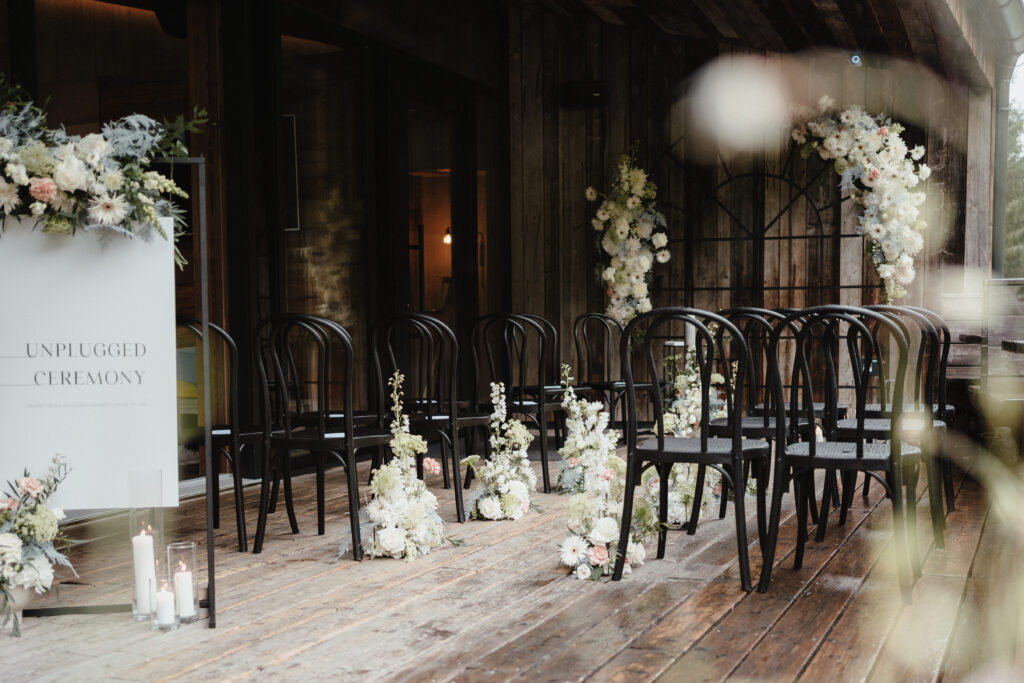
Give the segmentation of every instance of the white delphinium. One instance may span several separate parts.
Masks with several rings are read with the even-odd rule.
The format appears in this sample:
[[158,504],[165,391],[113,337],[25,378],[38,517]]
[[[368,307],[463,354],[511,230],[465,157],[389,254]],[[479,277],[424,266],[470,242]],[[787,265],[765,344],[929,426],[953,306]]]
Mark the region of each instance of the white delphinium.
[[472,468],[480,484],[466,499],[471,518],[495,520],[502,519],[518,520],[530,509],[532,493],[536,487],[536,475],[529,463],[527,450],[533,438],[526,426],[516,419],[508,419],[504,383],[491,383],[492,414],[490,424],[490,458],[482,464],[478,464],[481,459],[476,454],[461,461]]
[[444,522],[437,513],[437,499],[416,476],[415,467],[416,457],[427,452],[427,444],[421,436],[410,433],[408,416],[403,413],[401,386],[404,378],[397,370],[390,380],[393,418],[391,424],[392,437],[389,446],[395,457],[388,463],[374,470],[371,485],[373,497],[366,509],[367,516],[373,524],[372,530],[361,538],[365,552],[371,557],[388,556],[410,560],[440,545],[444,539]]

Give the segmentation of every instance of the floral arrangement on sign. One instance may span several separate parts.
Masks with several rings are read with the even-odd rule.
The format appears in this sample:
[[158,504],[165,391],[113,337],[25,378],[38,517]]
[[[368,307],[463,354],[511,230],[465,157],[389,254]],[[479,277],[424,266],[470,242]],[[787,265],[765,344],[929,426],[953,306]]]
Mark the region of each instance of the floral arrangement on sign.
[[504,384],[491,382],[491,399],[493,407],[490,423],[490,455],[485,464],[478,466],[481,456],[473,455],[462,460],[462,464],[472,467],[481,484],[470,493],[467,502],[471,518],[492,520],[509,519],[518,520],[532,507],[531,496],[536,487],[536,475],[528,461],[527,450],[533,438],[526,427],[517,419],[508,419]]
[[928,225],[920,216],[919,207],[925,200],[925,192],[912,190],[922,181],[927,180],[931,172],[928,166],[920,162],[926,150],[919,145],[910,150],[900,135],[905,127],[880,114],[872,117],[856,104],[840,109],[827,94],[819,100],[817,110],[798,106],[795,116],[797,123],[791,135],[801,147],[801,153],[805,158],[816,152],[823,160],[832,161],[834,170],[840,177],[840,188],[851,193],[861,210],[857,229],[867,238],[866,251],[885,286],[886,297],[889,302],[906,294],[906,288],[915,278],[914,258],[923,248],[923,232]]
[[[569,533],[560,546],[560,565],[568,567],[577,579],[608,580],[617,559],[621,517],[625,488],[626,462],[615,453],[619,433],[607,428],[609,416],[600,402],[589,403],[577,397],[572,389],[568,366],[563,366],[563,384],[567,387],[562,403],[567,412],[565,445],[559,450],[563,460],[559,480],[560,492],[571,494],[567,504]],[[649,496],[643,494],[634,498],[631,537],[626,549],[624,572],[631,573],[632,567],[642,565],[646,556],[644,540],[658,530],[657,512]]]
[[654,263],[667,263],[671,257],[666,229],[666,219],[655,207],[656,185],[649,180],[646,171],[636,166],[634,155],[623,155],[617,165],[617,177],[608,195],[602,195],[592,187],[586,187],[585,196],[590,202],[603,198],[592,222],[593,228],[602,234],[599,246],[610,259],[599,275],[607,287],[608,300],[606,313],[624,325],[637,315],[652,310],[648,288],[652,278],[651,271]]
[[444,541],[444,522],[438,514],[436,498],[416,476],[415,461],[417,456],[427,452],[427,444],[421,436],[409,433],[409,417],[403,413],[402,390],[403,375],[396,371],[390,380],[393,419],[391,423],[392,440],[388,444],[395,457],[388,463],[374,470],[371,483],[373,497],[367,508],[367,516],[373,525],[369,533],[361,534],[364,551],[371,557],[389,556],[410,561],[420,555],[424,555]]
[[[168,216],[174,220],[177,234],[184,225],[183,212],[169,197],[187,198],[187,194],[170,179],[149,167],[154,159],[188,155],[181,138],[185,132],[197,132],[197,125],[205,122],[205,111],[195,109],[193,121],[186,121],[180,116],[173,122],[161,124],[144,115],[134,114],[104,125],[101,132],[81,137],[67,134],[63,129],[47,129],[45,111],[35,105],[24,90],[0,74],[0,145],[0,226],[8,216],[34,219],[46,233],[66,235],[97,229],[109,230],[127,237],[146,236],[153,231],[168,239],[157,219]],[[176,250],[176,262],[185,264],[181,254]]]
[[68,558],[56,549],[55,544],[61,541],[59,523],[64,517],[63,509],[48,507],[47,502],[67,475],[66,460],[56,455],[46,476],[41,480],[31,477],[26,469],[23,476],[8,484],[9,496],[0,500],[0,581],[3,603],[0,607],[0,624],[5,625],[13,619],[12,635],[20,636],[20,625],[12,607],[16,601],[13,592],[18,589],[43,593],[51,588],[54,577],[53,564],[58,564],[74,570]]

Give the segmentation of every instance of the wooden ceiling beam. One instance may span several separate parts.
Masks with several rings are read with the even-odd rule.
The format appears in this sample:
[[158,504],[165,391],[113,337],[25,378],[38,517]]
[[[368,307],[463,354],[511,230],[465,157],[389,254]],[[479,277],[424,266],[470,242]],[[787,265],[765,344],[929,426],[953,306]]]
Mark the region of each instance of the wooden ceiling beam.
[[891,54],[899,58],[914,59],[915,55],[900,10],[892,0],[868,0],[868,5],[873,14]]
[[890,49],[883,35],[883,30],[869,4],[861,0],[835,0],[845,20],[849,30],[851,30],[862,52],[877,55],[886,55]]
[[927,0],[890,0],[901,16],[907,34],[908,40],[916,61],[940,74],[945,74],[945,68],[939,54],[936,38],[928,13],[926,5]]
[[707,23],[700,23],[693,14],[703,20],[703,16],[699,11],[691,12],[693,6],[674,0],[637,0],[637,8],[641,11],[645,12],[658,27],[667,34],[704,39],[715,39],[714,27]]
[[830,32],[837,47],[852,51],[861,49],[861,46],[851,31],[846,19],[836,0],[812,0],[813,4],[818,11],[823,22]]

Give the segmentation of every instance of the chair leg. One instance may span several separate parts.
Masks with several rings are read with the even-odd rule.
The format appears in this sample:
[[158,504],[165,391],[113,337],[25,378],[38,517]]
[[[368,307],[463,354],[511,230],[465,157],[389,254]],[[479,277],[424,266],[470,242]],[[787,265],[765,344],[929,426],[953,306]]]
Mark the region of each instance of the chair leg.
[[862,493],[862,498],[865,503],[868,503],[870,485],[872,478],[865,473],[864,477],[865,479],[863,486]]
[[[770,584],[780,524],[782,497],[789,479],[789,473],[780,455],[776,460],[776,473],[774,478],[770,517],[768,523],[768,538],[767,543],[762,549],[762,567],[757,590],[762,593],[766,592]],[[785,445],[777,445],[777,449],[782,449]]]
[[668,499],[669,489],[669,480],[671,476],[671,470],[672,464],[657,464],[657,470],[659,477],[659,502],[658,515],[659,523],[657,554],[657,559],[663,559],[665,553],[667,536]]
[[254,554],[261,553],[266,529],[272,485],[272,481],[277,482],[277,473],[271,469],[271,447],[264,445],[263,464],[257,528],[253,550]]
[[[451,477],[449,473],[448,460],[450,453],[450,444],[446,434],[441,433],[439,441],[440,445],[443,482],[443,488],[447,489],[451,487]],[[460,477],[456,476],[454,480],[459,481]]]
[[[461,483],[462,479],[459,460],[458,437],[457,428],[453,427],[456,431],[452,433],[448,451],[450,456],[452,472],[451,479],[451,485],[454,491],[457,521],[462,524],[467,520],[467,516],[464,507],[463,497]],[[442,464],[447,479],[448,468],[447,464],[443,463]],[[442,441],[448,440],[442,435]],[[446,480],[446,487],[450,484]]]
[[848,513],[852,505],[856,483],[856,471],[847,471],[840,474],[842,485],[840,511],[838,525],[842,526],[846,524]]
[[701,463],[698,467],[694,496],[691,506],[690,520],[687,526],[687,535],[694,535],[696,530],[702,503],[707,467]]
[[935,457],[924,453],[930,511],[935,545],[939,549],[944,549],[944,535],[945,521],[942,498],[943,494],[939,461]]
[[317,517],[317,525],[318,535],[324,535],[325,531],[325,460],[323,452],[318,452],[314,454],[316,470]]
[[[823,542],[827,531],[828,517],[830,513],[832,500],[834,495],[834,491],[837,486],[834,479],[835,471],[827,471],[819,510],[815,537],[815,541],[819,543]],[[808,485],[813,491],[813,477]]]
[[941,457],[942,469],[942,476],[945,493],[946,505],[947,512],[951,512],[955,511],[955,493],[953,480],[952,461],[947,457]]
[[281,473],[279,466],[274,469],[273,473],[272,488],[269,503],[269,512],[272,513],[276,512],[276,508],[279,495]]
[[292,533],[296,535],[299,531],[295,514],[292,487],[290,460],[290,453],[286,453],[282,462],[283,480],[283,484],[286,509]]
[[757,461],[755,473],[757,489],[757,496],[756,500],[757,508],[758,534],[758,540],[763,550],[768,538],[767,497],[767,490],[769,479],[769,471],[770,459],[765,459]]
[[[742,464],[733,468],[736,474],[733,478],[734,504],[737,539],[738,557],[742,590],[748,592],[752,590],[747,536],[746,531],[745,500],[745,479],[742,475],[744,468]],[[723,481],[723,498],[726,489]]]
[[239,547],[239,552],[247,552],[248,548],[247,537],[247,531],[245,521],[244,497],[240,467],[240,463],[241,445],[234,451],[231,463],[233,479],[237,531]]
[[[727,512],[728,502],[730,487],[728,486],[725,478],[721,480],[720,491],[721,493],[719,503],[719,519],[723,519]],[[731,466],[726,465],[723,469],[727,472],[732,480],[736,481],[737,475]]]
[[626,552],[630,536],[633,505],[633,493],[639,476],[640,464],[634,456],[627,456],[626,483],[624,494],[623,506],[617,556],[611,580],[617,581],[621,580],[624,568]]
[[[808,478],[806,473],[800,473],[793,477],[796,501],[797,523],[797,545],[794,556],[794,569],[800,569],[802,565],[805,547],[808,535],[807,528],[808,506],[814,507],[814,502],[808,494]],[[809,487],[813,489],[813,470]]]
[[358,476],[355,455],[350,448],[346,451],[344,459],[348,489],[349,505],[350,527],[354,561],[360,561],[364,558],[360,535]]
[[918,538],[917,521],[917,487],[919,476],[919,466],[917,462],[908,463],[904,467],[904,476],[905,486],[904,505],[906,518],[907,540],[907,551],[909,555],[914,581],[922,575]]
[[912,603],[913,581],[907,550],[907,538],[903,505],[903,483],[899,465],[891,465],[887,474],[890,484],[894,524],[894,535],[895,557],[903,602],[906,606]]
[[544,493],[551,493],[550,477],[548,466],[547,431],[547,422],[546,415],[543,411],[543,407],[538,410],[538,420],[540,445],[542,468],[542,474]]

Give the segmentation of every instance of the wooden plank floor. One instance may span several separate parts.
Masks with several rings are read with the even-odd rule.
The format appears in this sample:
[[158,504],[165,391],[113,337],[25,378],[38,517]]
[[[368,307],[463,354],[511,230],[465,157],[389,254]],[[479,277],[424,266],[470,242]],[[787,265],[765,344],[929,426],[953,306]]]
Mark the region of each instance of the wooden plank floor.
[[[984,535],[987,507],[979,486],[967,477],[958,482],[958,509],[949,516],[946,549],[933,548],[926,498],[918,503],[923,569],[912,606],[902,607],[892,565],[891,509],[876,485],[866,503],[857,495],[851,517],[843,527],[830,526],[824,543],[810,543],[802,570],[792,570],[796,519],[786,507],[771,591],[746,594],[739,587],[733,519],[708,515],[694,536],[670,531],[666,559],[656,560],[650,543],[648,562],[620,583],[578,582],[557,567],[557,548],[565,533],[565,497],[539,494],[540,513],[532,512],[519,521],[449,523],[448,534],[462,541],[410,562],[380,559],[356,563],[336,555],[337,538],[347,527],[347,502],[342,472],[328,474],[327,536],[316,536],[313,482],[309,475],[296,479],[300,534],[290,535],[282,506],[272,518],[263,554],[238,554],[234,543],[231,493],[222,496],[222,524],[217,536],[218,628],[210,630],[204,620],[171,633],[155,633],[123,614],[61,616],[26,619],[22,639],[0,638],[0,661],[22,679],[59,680],[457,680],[603,681],[765,679],[848,680],[939,679],[944,661],[953,679],[969,672],[971,663],[956,632],[961,599],[980,600],[987,588],[972,581],[972,569],[992,543]],[[130,573],[126,521],[116,520],[73,529],[74,535],[93,539],[74,549],[73,559],[81,576],[40,601],[47,606],[127,602]],[[202,502],[190,501],[166,515],[166,540],[203,539]],[[432,475],[427,481],[440,498],[444,519],[454,520],[453,498]],[[250,531],[255,528],[257,489],[246,489]],[[756,542],[751,544],[755,581],[760,568]],[[747,535],[757,538],[752,510]]]

